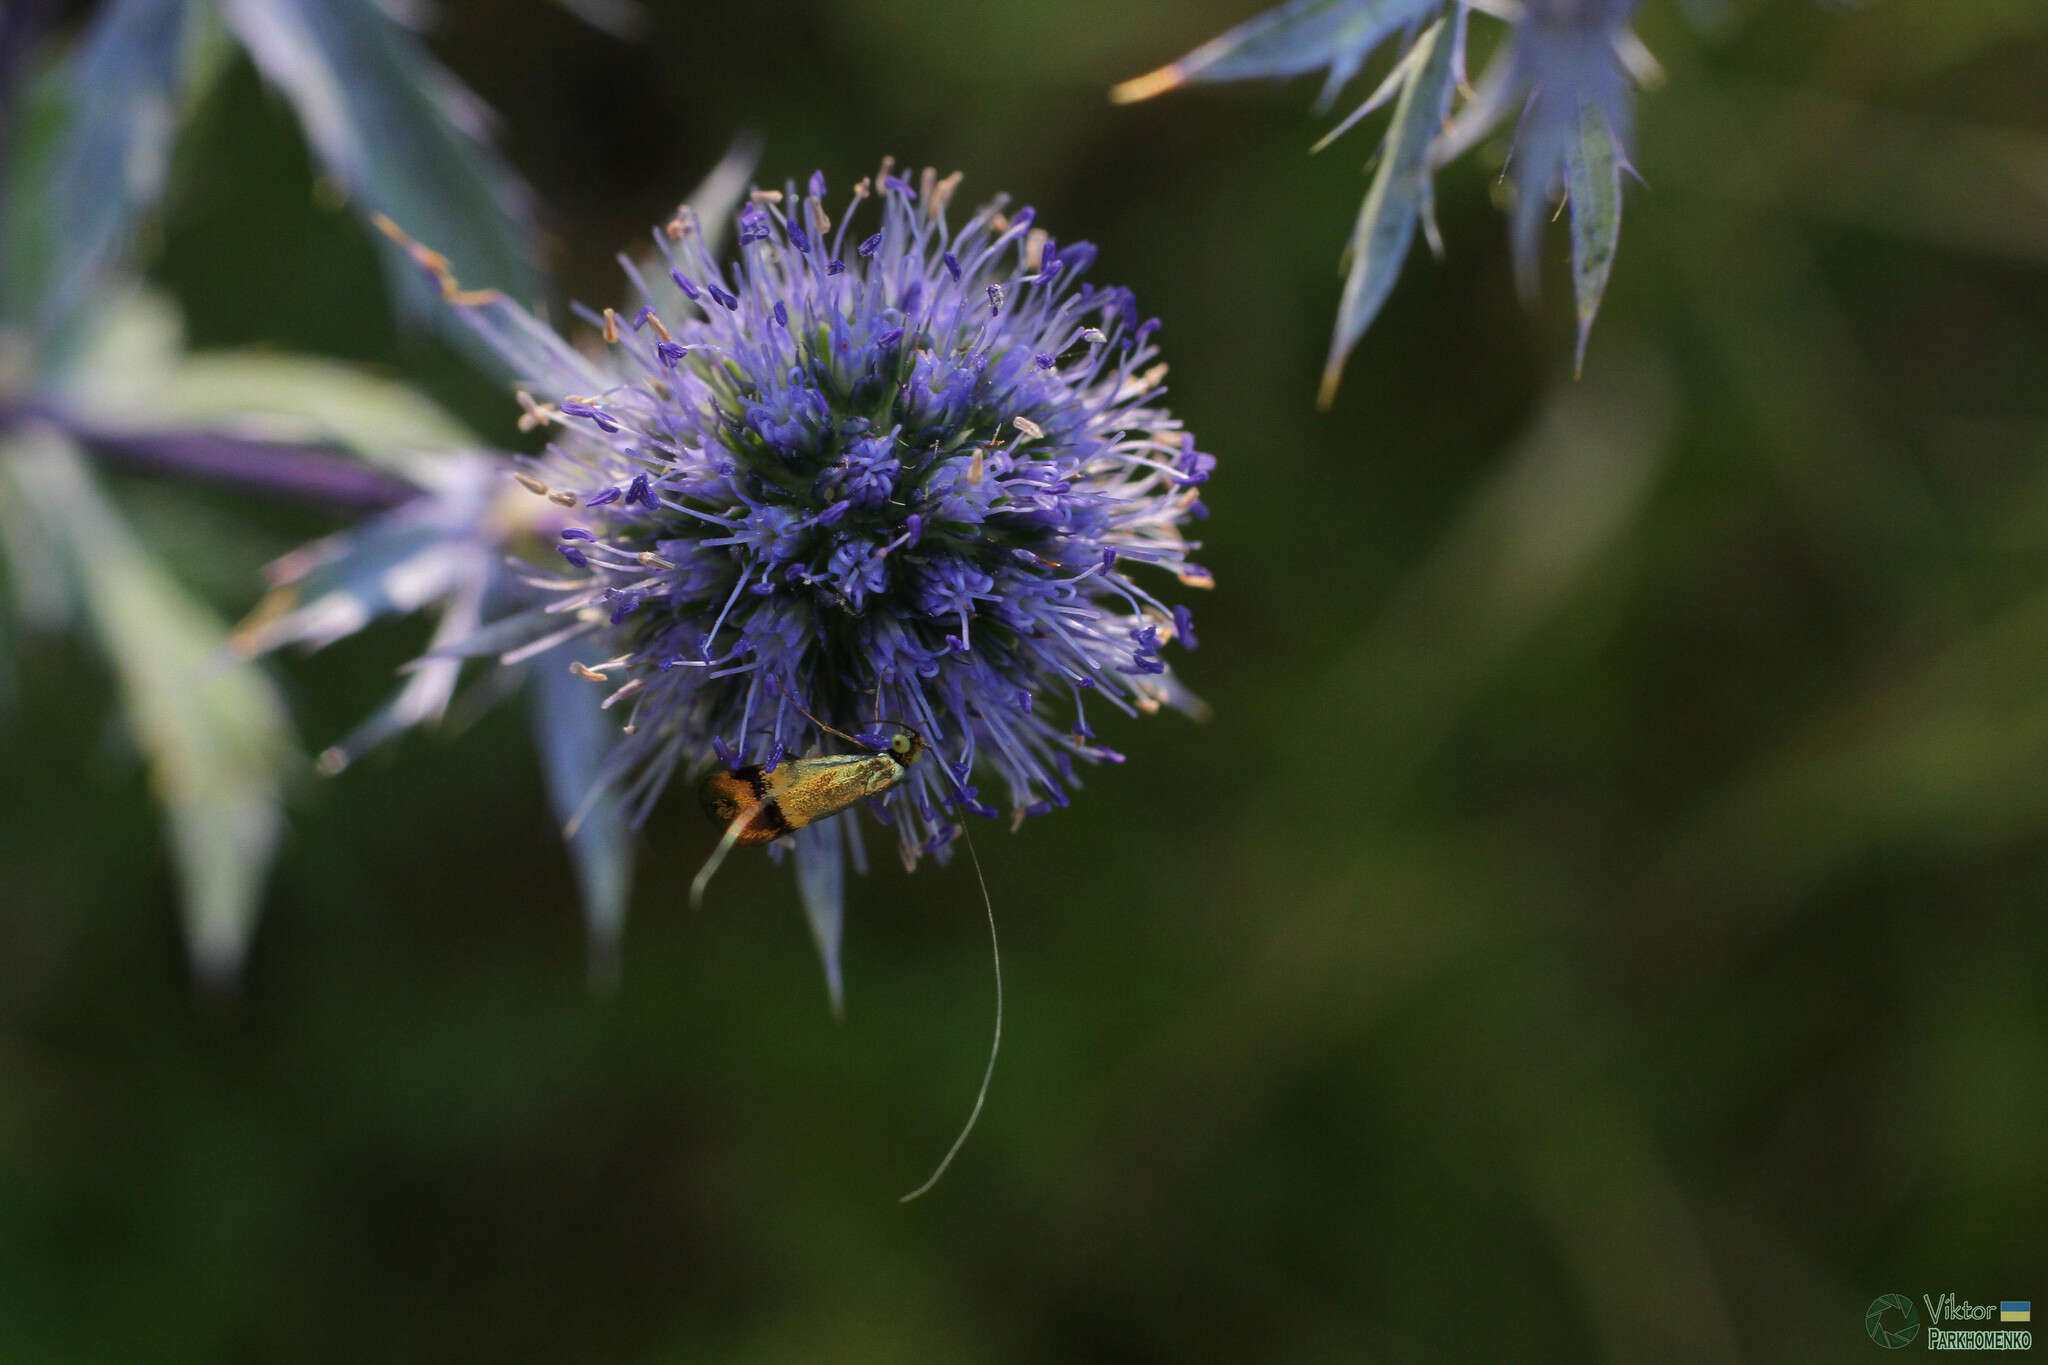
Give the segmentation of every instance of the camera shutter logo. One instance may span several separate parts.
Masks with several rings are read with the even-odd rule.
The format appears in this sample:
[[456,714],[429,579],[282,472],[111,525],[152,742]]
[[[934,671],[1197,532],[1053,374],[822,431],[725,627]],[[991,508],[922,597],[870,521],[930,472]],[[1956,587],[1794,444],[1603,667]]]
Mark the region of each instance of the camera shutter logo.
[[[1905,1295],[1893,1293],[1881,1296],[1872,1302],[1865,1315],[1865,1328],[1872,1341],[1879,1346],[1888,1349],[1902,1348],[1914,1341],[1921,1331],[1915,1307]],[[1895,1331],[1887,1329],[1884,1319],[1886,1314],[1895,1310],[1902,1316],[1903,1321]]]

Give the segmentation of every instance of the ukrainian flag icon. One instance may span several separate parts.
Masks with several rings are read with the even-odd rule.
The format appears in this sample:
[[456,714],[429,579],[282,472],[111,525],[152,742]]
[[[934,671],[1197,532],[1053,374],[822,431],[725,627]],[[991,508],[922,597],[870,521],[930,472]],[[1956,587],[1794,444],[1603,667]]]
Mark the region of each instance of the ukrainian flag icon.
[[2000,1319],[2002,1323],[2031,1322],[2031,1301],[2002,1301],[2000,1305]]

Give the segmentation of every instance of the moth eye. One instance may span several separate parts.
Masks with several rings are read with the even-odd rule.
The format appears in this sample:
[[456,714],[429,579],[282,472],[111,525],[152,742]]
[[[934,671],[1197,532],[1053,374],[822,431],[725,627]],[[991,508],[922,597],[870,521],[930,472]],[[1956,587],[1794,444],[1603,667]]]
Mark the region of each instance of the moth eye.
[[911,748],[911,742],[908,736],[903,734],[899,734],[891,739],[891,749],[893,753],[899,756],[907,755]]

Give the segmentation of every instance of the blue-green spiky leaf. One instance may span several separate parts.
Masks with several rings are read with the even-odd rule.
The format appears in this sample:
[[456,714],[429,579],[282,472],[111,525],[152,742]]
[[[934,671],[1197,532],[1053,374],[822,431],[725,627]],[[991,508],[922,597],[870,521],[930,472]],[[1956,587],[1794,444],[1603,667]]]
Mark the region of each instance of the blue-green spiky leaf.
[[1566,178],[1571,217],[1573,273],[1578,325],[1576,364],[1582,371],[1588,339],[1609,280],[1617,247],[1622,210],[1621,175],[1622,155],[1606,116],[1599,105],[1590,103],[1581,109],[1579,133],[1567,151]]
[[229,656],[225,626],[163,573],[98,488],[77,448],[52,429],[41,427],[15,439],[4,461],[6,474],[33,505],[59,550],[97,640],[119,679],[126,716],[170,825],[191,962],[200,979],[219,984],[238,972],[255,925],[263,887],[283,825],[282,788],[295,748],[282,699],[260,671]]
[[63,86],[63,126],[50,170],[44,222],[10,224],[10,229],[31,234],[45,253],[35,298],[15,301],[16,312],[34,315],[45,332],[62,328],[93,297],[95,284],[125,250],[137,221],[155,207],[164,190],[174,135],[204,48],[205,11],[186,0],[112,0],[96,18]]
[[841,954],[845,883],[842,820],[830,819],[801,828],[794,834],[796,874],[800,895],[824,971],[830,1004],[835,1014],[843,1014],[844,1000]]
[[1429,151],[1443,120],[1453,85],[1455,43],[1448,21],[1437,21],[1417,39],[1412,67],[1402,88],[1382,147],[1378,166],[1348,244],[1349,269],[1323,378],[1319,403],[1326,408],[1333,399],[1345,360],[1383,305],[1394,284],[1408,252],[1430,190]]
[[[540,285],[528,192],[485,140],[487,116],[476,98],[435,62],[422,43],[374,4],[358,0],[223,0],[223,14],[266,78],[290,100],[321,163],[365,215],[381,214],[442,252],[465,282],[533,300]],[[427,302],[427,285],[396,248],[384,244],[394,280],[414,304]]]
[[573,824],[573,833],[566,836],[581,892],[593,980],[607,984],[615,979],[633,872],[634,837],[621,795],[600,783],[620,725],[616,715],[599,709],[599,694],[588,681],[572,676],[567,665],[574,651],[563,646],[540,656],[534,663],[528,684],[534,732],[553,810],[566,829]]
[[1398,28],[1415,22],[1440,8],[1443,0],[1292,0],[1242,23],[1165,67],[1115,86],[1111,98],[1119,103],[1136,102],[1187,84],[1263,77],[1287,78],[1324,68],[1328,73],[1320,101],[1326,105],[1355,74],[1372,51]]

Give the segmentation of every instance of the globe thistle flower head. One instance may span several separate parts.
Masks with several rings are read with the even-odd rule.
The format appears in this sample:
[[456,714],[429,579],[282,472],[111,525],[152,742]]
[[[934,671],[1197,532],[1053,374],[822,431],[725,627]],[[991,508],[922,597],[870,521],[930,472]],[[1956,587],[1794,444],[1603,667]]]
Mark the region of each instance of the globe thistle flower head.
[[[537,642],[572,639],[577,674],[599,682],[625,733],[610,774],[640,817],[673,777],[723,765],[776,764],[833,744],[821,723],[878,745],[906,726],[935,751],[871,806],[893,830],[906,863],[948,846],[962,812],[1020,819],[1068,803],[1077,761],[1120,761],[1091,730],[1092,713],[1198,706],[1167,669],[1164,647],[1193,641],[1188,611],[1155,595],[1166,585],[1208,586],[1184,536],[1213,462],[1164,408],[1155,334],[1127,290],[1087,282],[1094,246],[1060,242],[998,198],[952,224],[957,176],[906,181],[887,164],[833,212],[823,177],[752,195],[737,214],[737,261],[721,262],[687,211],[658,232],[655,267],[626,266],[640,299],[629,311],[584,312],[604,352],[587,358],[502,298],[447,289],[473,324],[526,378],[527,425],[549,427],[553,441],[520,475],[527,488],[569,508],[550,570],[528,575],[543,604],[519,619]],[[839,866],[838,832],[799,845],[799,860]]]

